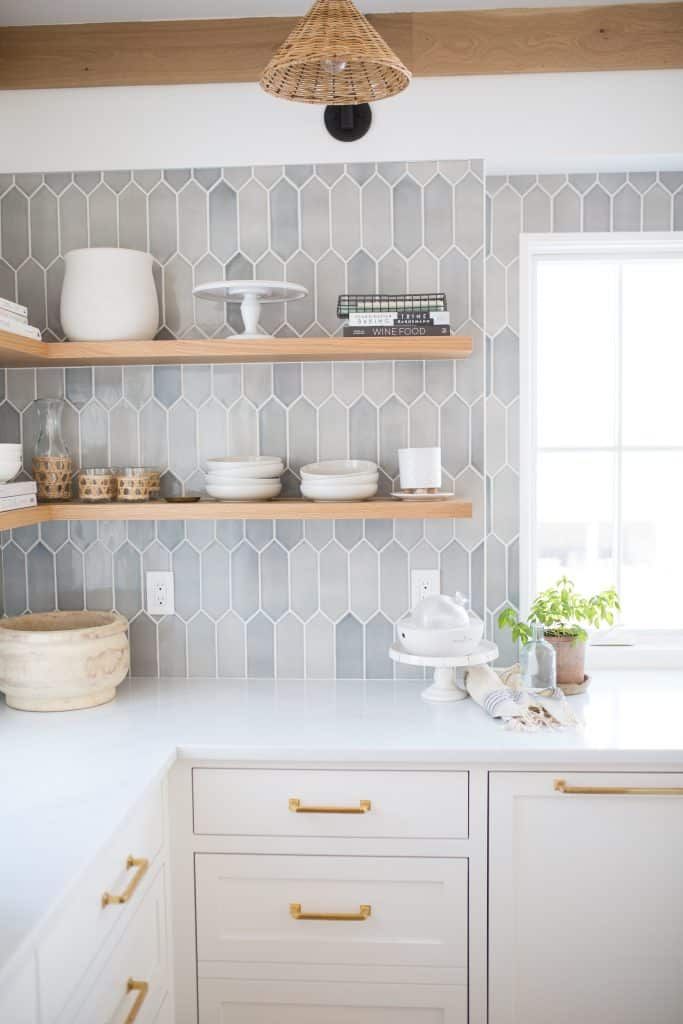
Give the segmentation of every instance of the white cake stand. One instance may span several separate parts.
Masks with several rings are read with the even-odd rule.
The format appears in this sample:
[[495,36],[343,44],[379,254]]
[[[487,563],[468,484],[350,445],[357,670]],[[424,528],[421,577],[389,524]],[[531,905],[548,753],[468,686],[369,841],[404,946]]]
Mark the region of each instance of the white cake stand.
[[434,683],[420,694],[424,700],[439,702],[449,702],[465,700],[468,695],[465,689],[458,686],[456,680],[456,669],[486,664],[495,661],[499,653],[497,645],[483,639],[472,654],[458,657],[429,657],[407,653],[397,644],[393,644],[388,652],[392,661],[403,664],[434,668]]
[[219,299],[227,303],[240,303],[244,328],[243,332],[234,337],[245,339],[265,339],[273,336],[259,331],[260,304],[296,300],[308,295],[308,290],[302,285],[279,281],[243,280],[223,280],[196,286],[193,290],[193,294],[200,298],[209,299]]

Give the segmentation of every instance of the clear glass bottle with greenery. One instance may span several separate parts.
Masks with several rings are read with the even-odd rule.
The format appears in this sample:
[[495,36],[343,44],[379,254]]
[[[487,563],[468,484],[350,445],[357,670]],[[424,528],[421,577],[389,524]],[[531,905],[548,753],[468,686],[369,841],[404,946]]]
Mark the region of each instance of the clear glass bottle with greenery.
[[556,656],[554,648],[544,637],[544,626],[536,622],[532,629],[532,635],[529,641],[523,645],[520,654],[520,671],[524,686],[531,690],[537,691],[556,690]]

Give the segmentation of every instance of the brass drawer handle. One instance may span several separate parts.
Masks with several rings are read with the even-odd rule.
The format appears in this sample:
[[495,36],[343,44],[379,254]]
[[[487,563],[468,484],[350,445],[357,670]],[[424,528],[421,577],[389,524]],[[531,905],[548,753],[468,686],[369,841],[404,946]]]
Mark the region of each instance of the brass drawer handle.
[[302,806],[301,801],[297,798],[289,798],[288,805],[290,811],[296,813],[331,814],[364,814],[370,812],[372,804],[370,800],[359,800],[359,807],[329,806],[322,805],[314,806]]
[[149,983],[145,981],[140,981],[129,978],[127,982],[127,993],[133,992],[137,993],[134,1003],[125,1019],[124,1024],[134,1024],[136,1019],[149,991]]
[[555,779],[554,784],[555,791],[566,794],[603,795],[662,795],[683,796],[683,787],[618,787],[576,786],[568,785],[564,779]]
[[335,921],[365,921],[370,917],[372,912],[371,905],[360,905],[358,913],[323,913],[303,912],[300,903],[291,903],[289,906],[289,911],[292,918],[296,920]]
[[133,868],[138,868],[125,890],[119,895],[106,892],[102,895],[101,902],[103,908],[113,904],[122,904],[129,901],[148,869],[149,865],[148,859],[144,858],[136,858],[131,855],[127,858],[126,865],[126,870]]

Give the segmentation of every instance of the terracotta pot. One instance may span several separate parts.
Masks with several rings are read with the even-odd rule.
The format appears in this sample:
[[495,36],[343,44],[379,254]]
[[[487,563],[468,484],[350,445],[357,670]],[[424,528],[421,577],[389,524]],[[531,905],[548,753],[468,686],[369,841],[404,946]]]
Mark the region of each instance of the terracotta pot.
[[26,615],[0,620],[0,690],[5,693],[8,706],[25,711],[62,711],[96,706],[114,699],[117,687],[127,675],[129,663],[128,621],[116,612],[65,611]]
[[556,655],[557,683],[560,687],[567,686],[577,686],[584,683],[585,676],[585,657],[586,643],[582,640],[567,636],[555,637],[546,633],[545,638],[554,648]]

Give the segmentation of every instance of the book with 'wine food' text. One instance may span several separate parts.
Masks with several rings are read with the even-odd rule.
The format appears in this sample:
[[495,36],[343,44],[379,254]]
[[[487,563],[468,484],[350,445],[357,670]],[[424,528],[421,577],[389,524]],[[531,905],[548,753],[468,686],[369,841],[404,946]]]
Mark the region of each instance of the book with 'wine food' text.
[[342,336],[352,338],[410,337],[437,337],[450,335],[450,327],[446,325],[432,325],[411,324],[407,325],[381,326],[344,326]]

